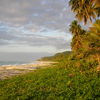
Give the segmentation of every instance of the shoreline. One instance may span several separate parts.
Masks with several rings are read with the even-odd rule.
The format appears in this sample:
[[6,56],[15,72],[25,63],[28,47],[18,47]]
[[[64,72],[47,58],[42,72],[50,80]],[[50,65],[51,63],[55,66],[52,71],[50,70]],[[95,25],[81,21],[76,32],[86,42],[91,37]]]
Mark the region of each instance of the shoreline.
[[36,61],[36,63],[25,64],[19,65],[6,65],[0,66],[0,77],[1,81],[3,79],[5,79],[9,77],[22,74],[33,71],[37,69],[49,67],[51,65],[56,63],[58,62],[46,61]]

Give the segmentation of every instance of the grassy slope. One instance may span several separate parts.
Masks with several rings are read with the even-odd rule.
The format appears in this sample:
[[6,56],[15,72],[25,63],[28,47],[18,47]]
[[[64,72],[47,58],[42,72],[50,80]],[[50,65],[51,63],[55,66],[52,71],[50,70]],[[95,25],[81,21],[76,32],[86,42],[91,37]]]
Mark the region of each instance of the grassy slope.
[[67,57],[68,59],[68,57],[71,53],[71,51],[66,51],[64,52],[55,54],[54,56],[46,57],[41,58],[40,60],[49,61],[47,60],[54,61],[59,61],[59,62],[66,59]]
[[[0,82],[0,100],[100,100],[100,73],[87,71],[85,73],[81,73],[78,69],[71,68],[62,68],[62,64],[63,62],[63,66],[67,66],[66,65],[63,59],[63,61],[56,66],[58,67],[53,67],[44,69],[40,69],[34,72],[29,73],[24,75],[13,77],[13,78],[1,81]],[[59,64],[59,68],[58,66]]]

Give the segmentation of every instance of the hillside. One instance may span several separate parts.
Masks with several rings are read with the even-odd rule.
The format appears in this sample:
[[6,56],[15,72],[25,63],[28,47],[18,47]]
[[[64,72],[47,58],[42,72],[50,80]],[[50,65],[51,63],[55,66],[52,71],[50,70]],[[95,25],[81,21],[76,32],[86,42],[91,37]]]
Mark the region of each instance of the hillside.
[[[69,0],[69,4],[71,7],[71,9],[74,13],[76,18],[70,25],[69,30],[70,32],[73,36],[71,44],[71,48],[72,52],[68,51],[62,53],[58,53],[53,56],[49,57],[45,57],[38,60],[47,61],[49,61],[58,62],[44,68],[38,69],[31,72],[4,80],[0,80],[0,100],[100,100],[100,5],[99,0]],[[88,24],[85,29],[84,29],[83,25],[79,22],[83,22],[85,26],[88,22],[90,25]],[[52,43],[52,38],[51,41]]]
[[[21,75],[4,80],[1,80],[0,83],[0,100],[99,100],[100,98],[100,72],[95,70],[95,65],[93,68],[89,69],[88,70],[88,66],[85,62],[83,68],[78,68],[75,64],[76,61],[72,59],[73,60],[69,59],[70,57],[69,55],[66,62],[66,55],[63,54],[68,52],[63,52],[65,53],[56,54],[53,59],[53,56],[52,57],[53,60],[56,57],[60,62],[55,65],[56,66],[51,65],[51,67],[43,69],[39,69],[33,72],[30,72],[26,74],[22,75]],[[60,55],[63,55],[63,59],[61,62],[62,56]],[[71,53],[67,54],[70,55],[70,54]]]
[[68,58],[70,56],[71,52],[72,51],[66,51],[64,52],[56,53],[54,56],[44,57],[38,60],[43,61],[41,60],[46,61],[61,61]]

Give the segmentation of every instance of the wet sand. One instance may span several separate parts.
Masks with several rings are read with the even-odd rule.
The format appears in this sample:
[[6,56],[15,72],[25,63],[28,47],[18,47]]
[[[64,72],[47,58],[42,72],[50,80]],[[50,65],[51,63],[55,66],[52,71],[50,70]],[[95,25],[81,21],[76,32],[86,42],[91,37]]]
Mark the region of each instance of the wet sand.
[[17,75],[22,74],[33,71],[37,69],[48,67],[56,62],[44,61],[37,61],[36,63],[30,64],[16,65],[10,65],[0,66],[0,79],[5,79],[9,77]]

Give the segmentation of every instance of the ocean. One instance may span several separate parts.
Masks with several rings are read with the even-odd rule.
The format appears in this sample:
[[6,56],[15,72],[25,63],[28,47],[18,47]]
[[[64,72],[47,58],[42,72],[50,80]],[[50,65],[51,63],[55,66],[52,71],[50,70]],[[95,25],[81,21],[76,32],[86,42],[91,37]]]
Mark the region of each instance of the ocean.
[[24,64],[35,63],[36,60],[42,57],[46,56],[50,56],[53,54],[45,53],[18,53],[20,52],[15,53],[11,53],[5,52],[7,53],[3,52],[1,53],[0,51],[0,66],[5,65],[17,65]]
[[26,62],[20,61],[22,62],[16,61],[0,61],[0,66],[9,65],[20,65],[25,64],[34,63],[36,61],[30,62]]

